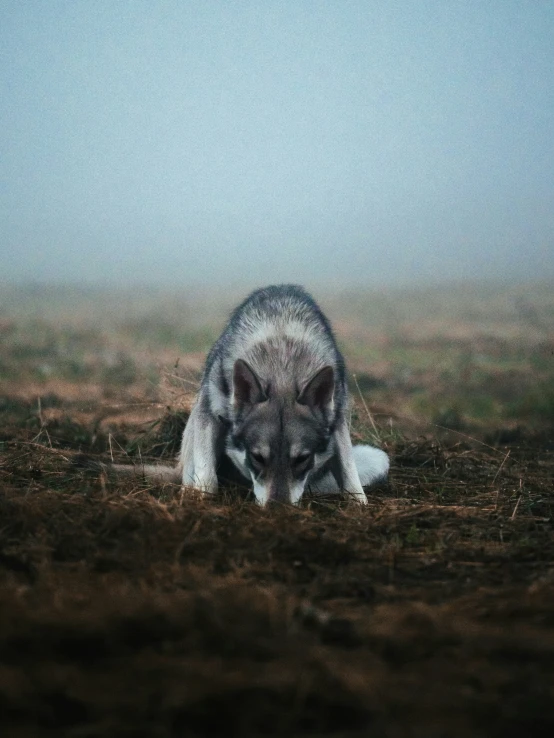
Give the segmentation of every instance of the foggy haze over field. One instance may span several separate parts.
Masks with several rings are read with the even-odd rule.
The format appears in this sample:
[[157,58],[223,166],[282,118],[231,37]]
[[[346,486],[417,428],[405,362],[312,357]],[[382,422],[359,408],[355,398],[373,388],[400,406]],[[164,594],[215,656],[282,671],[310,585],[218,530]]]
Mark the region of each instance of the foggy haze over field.
[[554,277],[554,3],[519,0],[450,2],[436,1],[225,2],[124,0],[116,2],[0,1],[0,131],[0,280],[201,283],[297,281],[309,285],[312,280],[380,284],[484,278],[509,281]]

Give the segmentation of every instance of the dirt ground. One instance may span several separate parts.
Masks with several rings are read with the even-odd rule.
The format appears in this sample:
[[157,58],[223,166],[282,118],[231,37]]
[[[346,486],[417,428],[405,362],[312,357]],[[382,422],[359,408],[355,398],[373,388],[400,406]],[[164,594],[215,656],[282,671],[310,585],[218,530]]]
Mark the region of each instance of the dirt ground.
[[353,439],[378,443],[392,455],[390,481],[369,490],[366,510],[340,499],[305,500],[300,508],[259,509],[245,490],[229,488],[210,500],[171,485],[153,486],[142,479],[114,480],[82,468],[79,455],[130,462],[171,459],[176,450],[205,352],[219,327],[217,316],[184,332],[150,308],[148,316],[130,309],[117,321],[96,323],[90,296],[67,297],[54,305],[49,295],[31,293],[34,315],[11,302],[0,303],[0,724],[2,737],[67,736],[312,736],[398,738],[549,736],[554,735],[554,394],[554,293],[546,290],[517,303],[518,295],[491,294],[437,323],[436,303],[415,319],[413,304],[405,310],[417,327],[385,306],[382,323],[369,324],[361,296],[350,313],[328,300],[352,371]]

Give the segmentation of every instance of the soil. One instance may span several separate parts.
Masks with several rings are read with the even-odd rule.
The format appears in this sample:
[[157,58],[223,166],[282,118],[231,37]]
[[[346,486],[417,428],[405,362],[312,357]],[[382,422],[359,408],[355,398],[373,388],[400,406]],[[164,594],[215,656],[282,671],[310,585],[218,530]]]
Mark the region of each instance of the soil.
[[[182,392],[177,403],[169,382],[156,393],[141,378],[144,367],[137,352],[133,364],[112,362],[112,374],[35,379],[25,372],[36,357],[20,356],[21,376],[8,373],[0,388],[0,721],[2,736],[69,736],[76,738],[108,736],[313,736],[395,738],[515,738],[554,735],[554,546],[552,425],[543,417],[540,426],[521,419],[511,423],[440,431],[434,426],[383,434],[379,442],[392,456],[389,482],[367,490],[369,504],[363,509],[343,499],[305,500],[300,508],[259,509],[246,491],[228,486],[210,500],[172,485],[156,486],[141,478],[115,480],[82,466],[82,456],[138,463],[148,458],[168,462],[175,453],[193,396]],[[352,435],[369,440],[363,405],[359,404]]]

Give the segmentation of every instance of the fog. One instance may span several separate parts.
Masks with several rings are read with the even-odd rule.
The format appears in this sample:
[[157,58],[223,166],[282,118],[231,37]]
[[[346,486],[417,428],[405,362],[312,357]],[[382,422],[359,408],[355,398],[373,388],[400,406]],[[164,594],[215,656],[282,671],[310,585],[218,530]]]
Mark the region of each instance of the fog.
[[520,0],[445,2],[375,0],[235,2],[120,0],[114,2],[9,0],[0,4],[1,80],[0,278],[5,281],[224,285],[281,281],[381,285],[475,279],[518,281],[554,277],[554,3]]

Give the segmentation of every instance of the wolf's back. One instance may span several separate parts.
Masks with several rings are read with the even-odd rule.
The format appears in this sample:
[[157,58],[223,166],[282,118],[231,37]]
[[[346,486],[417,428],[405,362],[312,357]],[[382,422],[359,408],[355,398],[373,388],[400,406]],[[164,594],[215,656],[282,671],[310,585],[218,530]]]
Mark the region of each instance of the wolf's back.
[[288,284],[267,287],[255,291],[234,310],[222,334],[208,355],[206,363],[203,383],[210,383],[226,396],[229,396],[234,363],[238,357],[248,362],[260,378],[300,387],[319,370],[327,365],[332,366],[335,374],[337,403],[341,406],[346,393],[345,384],[344,360],[338,348],[331,326],[313,298],[300,286]]

